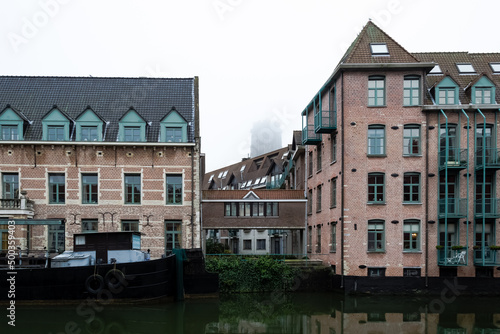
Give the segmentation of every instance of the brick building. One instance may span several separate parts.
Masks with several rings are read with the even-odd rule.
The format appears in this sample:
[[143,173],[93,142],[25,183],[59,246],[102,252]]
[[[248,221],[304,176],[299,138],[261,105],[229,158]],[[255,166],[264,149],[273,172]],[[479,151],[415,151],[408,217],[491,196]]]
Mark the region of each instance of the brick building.
[[493,269],[500,264],[497,254],[500,235],[497,222],[500,217],[498,170],[500,166],[498,129],[500,70],[500,53],[439,52],[435,53],[410,53],[370,21],[354,41],[329,78],[302,112],[303,121],[302,144],[306,145],[304,168],[306,172],[308,201],[308,250],[312,258],[320,259],[334,267],[343,282],[350,277],[411,276],[426,277],[500,277],[500,272]]
[[2,236],[2,250],[7,248],[7,220],[16,218],[17,246],[26,252],[46,248],[52,253],[72,249],[74,233],[139,230],[142,234],[142,249],[151,249],[152,257],[159,257],[174,247],[200,248],[200,152],[198,90],[198,78],[175,79],[145,78],[43,77],[0,77],[0,195],[0,232]]

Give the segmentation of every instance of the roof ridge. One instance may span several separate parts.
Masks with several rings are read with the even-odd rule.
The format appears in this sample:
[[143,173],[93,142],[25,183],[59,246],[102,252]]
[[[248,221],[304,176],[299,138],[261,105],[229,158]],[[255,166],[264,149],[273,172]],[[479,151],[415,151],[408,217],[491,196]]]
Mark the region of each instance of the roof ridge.
[[178,80],[193,80],[195,77],[122,77],[116,76],[118,77],[106,76],[50,76],[27,75],[26,75],[0,75],[0,78],[55,78],[59,79],[63,78],[80,79],[133,79],[157,79]]

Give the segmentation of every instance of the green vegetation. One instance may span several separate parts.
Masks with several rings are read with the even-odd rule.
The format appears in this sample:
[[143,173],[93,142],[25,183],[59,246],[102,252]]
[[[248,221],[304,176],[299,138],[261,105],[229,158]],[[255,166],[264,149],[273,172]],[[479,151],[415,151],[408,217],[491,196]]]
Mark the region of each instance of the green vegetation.
[[211,272],[219,273],[219,284],[220,292],[224,293],[247,292],[286,291],[290,290],[294,283],[295,277],[300,273],[298,269],[287,266],[284,262],[275,260],[270,256],[256,256],[250,257],[226,256],[222,257],[208,256],[206,259],[206,269]]

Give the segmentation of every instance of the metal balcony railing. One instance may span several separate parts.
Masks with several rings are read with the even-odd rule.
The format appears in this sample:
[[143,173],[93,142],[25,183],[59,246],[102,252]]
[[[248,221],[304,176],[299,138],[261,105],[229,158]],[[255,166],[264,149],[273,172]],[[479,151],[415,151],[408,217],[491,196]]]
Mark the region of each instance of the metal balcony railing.
[[497,257],[498,250],[496,249],[490,249],[490,247],[483,247],[485,248],[474,249],[474,265],[479,266],[496,266],[500,264],[498,261],[498,255]]
[[438,257],[438,266],[467,266],[467,259],[468,253],[466,248],[461,249],[459,250],[455,250],[450,247],[443,249],[439,249],[437,253]]
[[305,145],[314,145],[320,143],[321,143],[321,134],[316,133],[314,129],[314,124],[307,124],[303,127],[302,132],[302,144]]
[[[477,169],[485,168],[500,168],[500,150],[495,148],[481,148],[476,150],[475,163]],[[483,160],[484,157],[484,162]]]
[[449,168],[456,168],[461,169],[467,167],[467,163],[468,149],[450,148],[448,150],[444,149],[439,152],[439,165],[440,169]]
[[337,128],[336,120],[337,120],[336,114],[336,110],[323,110],[321,111],[316,113],[314,117],[314,121],[315,131],[317,133],[327,133],[331,132]]
[[[477,217],[494,218],[500,218],[500,199],[496,198],[485,198],[483,199],[475,200],[475,216]],[[484,204],[484,208],[483,210],[483,206]]]
[[467,213],[467,198],[447,198],[445,199],[439,199],[438,204],[438,214],[440,218],[461,218],[466,217]]

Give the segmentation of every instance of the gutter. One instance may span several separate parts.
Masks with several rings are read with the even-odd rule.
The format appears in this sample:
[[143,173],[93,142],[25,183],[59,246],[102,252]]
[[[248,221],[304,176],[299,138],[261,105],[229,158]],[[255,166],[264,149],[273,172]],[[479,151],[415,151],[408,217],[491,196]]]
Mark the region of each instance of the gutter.
[[90,146],[125,146],[129,147],[136,146],[140,147],[143,146],[154,147],[158,146],[163,147],[192,147],[196,146],[196,143],[186,142],[181,143],[177,143],[149,142],[120,142],[116,141],[112,142],[104,142],[72,141],[30,141],[18,140],[16,141],[0,141],[0,144],[9,145],[60,145],[69,146],[73,145]]

